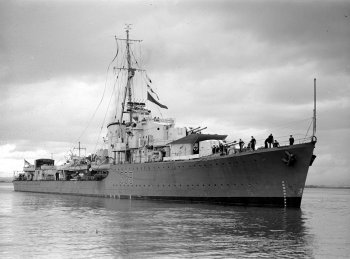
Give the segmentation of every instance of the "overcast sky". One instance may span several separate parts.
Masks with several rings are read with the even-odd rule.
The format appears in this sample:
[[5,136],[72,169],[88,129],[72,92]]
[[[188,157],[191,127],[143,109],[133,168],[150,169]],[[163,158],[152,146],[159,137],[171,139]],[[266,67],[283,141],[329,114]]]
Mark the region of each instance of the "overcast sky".
[[350,185],[350,117],[350,1],[226,1],[0,1],[0,176],[11,176],[14,170],[21,170],[24,158],[32,163],[35,158],[52,156],[60,162],[80,140],[88,153],[93,152],[106,132],[104,128],[100,131],[109,98],[107,85],[107,95],[93,120],[89,122],[101,98],[105,86],[107,66],[115,54],[116,48],[114,36],[125,37],[125,24],[132,24],[131,38],[142,39],[142,62],[162,102],[168,106],[170,110],[162,110],[158,116],[175,118],[179,126],[208,126],[206,133],[228,134],[230,140],[244,139],[247,143],[253,134],[260,143],[271,133],[283,144],[291,133],[297,138],[305,137],[311,121],[313,105],[313,79],[317,77],[317,134],[318,140],[315,151],[317,158],[308,175],[307,184]]

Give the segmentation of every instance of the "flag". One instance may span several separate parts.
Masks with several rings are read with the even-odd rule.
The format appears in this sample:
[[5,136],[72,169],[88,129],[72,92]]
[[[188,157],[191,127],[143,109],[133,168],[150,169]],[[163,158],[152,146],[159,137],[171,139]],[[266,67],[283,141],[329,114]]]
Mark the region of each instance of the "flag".
[[154,94],[155,94],[158,100],[159,100],[159,98],[156,92],[154,92],[150,85],[147,84],[148,90],[149,90]]
[[152,82],[150,78],[149,78],[147,74],[145,74],[147,79],[151,84]]
[[24,167],[27,168],[31,166],[31,164],[27,161],[24,159]]
[[160,107],[166,109],[168,109],[168,107],[160,103],[147,91],[147,98],[149,101],[154,103]]

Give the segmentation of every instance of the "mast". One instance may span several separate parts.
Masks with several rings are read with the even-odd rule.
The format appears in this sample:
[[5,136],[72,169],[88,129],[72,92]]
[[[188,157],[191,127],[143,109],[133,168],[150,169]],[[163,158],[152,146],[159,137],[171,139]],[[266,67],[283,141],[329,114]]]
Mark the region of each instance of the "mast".
[[[134,74],[133,70],[132,72],[131,62],[129,40],[129,31],[130,27],[131,26],[127,25],[126,30],[127,39],[126,37],[127,56],[127,66],[128,74],[127,85],[126,87],[128,91],[128,100],[129,104],[132,100],[131,85],[131,80]],[[132,121],[132,109],[130,109],[129,115],[129,119],[131,123]],[[125,103],[125,100],[124,101]]]
[[129,119],[131,123],[132,121],[132,79],[135,75],[135,71],[144,71],[141,69],[137,69],[132,67],[131,61],[130,46],[131,42],[141,42],[141,40],[131,40],[129,37],[130,25],[132,24],[127,24],[126,27],[126,39],[121,39],[116,37],[115,36],[116,40],[121,40],[126,41],[126,46],[127,64],[127,68],[120,68],[114,67],[114,69],[125,70],[127,70],[128,74],[127,81],[125,88],[124,95],[122,103],[122,106],[120,118],[120,122],[122,122],[123,118],[124,109],[125,109],[126,98],[128,97],[128,102],[130,105],[130,109],[126,112],[129,113]]
[[316,78],[314,78],[314,102],[313,117],[313,137],[315,136],[316,130]]
[[80,140],[78,143],[78,148],[75,147],[72,149],[76,150],[74,149],[78,149],[79,157],[81,156],[81,152],[79,151],[84,150],[85,150],[86,153],[86,148],[82,148],[80,145]]

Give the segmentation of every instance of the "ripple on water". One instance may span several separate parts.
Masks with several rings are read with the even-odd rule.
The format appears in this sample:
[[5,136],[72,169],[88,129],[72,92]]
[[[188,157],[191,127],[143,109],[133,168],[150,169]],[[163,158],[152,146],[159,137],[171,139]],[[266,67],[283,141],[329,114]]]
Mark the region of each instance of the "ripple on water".
[[330,255],[339,257],[349,254],[350,250],[344,243],[349,243],[350,191],[305,190],[301,210],[272,208],[253,208],[200,204],[191,204],[171,202],[134,201],[63,195],[55,195],[13,192],[11,185],[0,188],[0,248],[0,258],[24,257],[46,258],[48,254],[52,257],[75,258],[117,257],[146,258],[180,257],[185,258],[310,258],[321,256],[326,257]]

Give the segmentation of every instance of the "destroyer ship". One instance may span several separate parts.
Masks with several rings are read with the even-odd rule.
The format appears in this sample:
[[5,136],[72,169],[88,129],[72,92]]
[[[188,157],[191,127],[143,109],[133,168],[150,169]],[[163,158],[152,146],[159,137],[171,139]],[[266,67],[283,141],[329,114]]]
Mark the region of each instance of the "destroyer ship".
[[[126,63],[114,68],[117,79],[122,72],[126,74],[124,84],[120,94],[121,102],[112,120],[107,126],[107,135],[104,139],[105,147],[88,156],[81,156],[79,143],[79,155],[72,155],[64,165],[55,165],[54,159],[36,159],[32,165],[25,160],[23,171],[15,175],[13,182],[15,191],[80,195],[127,199],[146,199],[201,202],[211,202],[238,205],[300,207],[308,171],[316,156],[313,153],[316,141],[316,93],[314,102],[313,119],[313,135],[293,143],[276,147],[266,146],[255,149],[254,144],[246,147],[235,141],[227,141],[227,135],[203,134],[205,128],[199,127],[195,128],[175,127],[175,119],[166,119],[152,116],[152,111],[148,108],[147,103],[166,109],[165,105],[161,103],[151,84],[152,82],[135,58],[131,49],[131,44],[138,41],[129,38],[129,28],[126,28],[126,39],[116,38],[117,44],[122,41],[125,51]],[[134,82],[135,73],[143,74],[143,95],[136,97]],[[118,48],[114,60],[118,58]],[[313,86],[316,92],[316,79]]]

